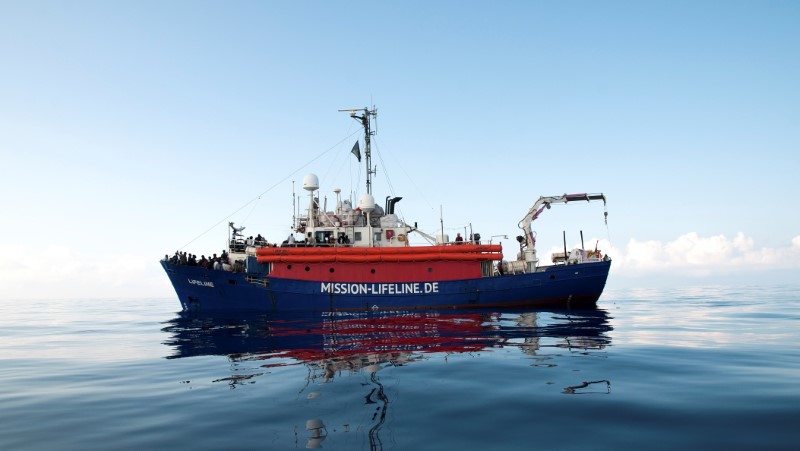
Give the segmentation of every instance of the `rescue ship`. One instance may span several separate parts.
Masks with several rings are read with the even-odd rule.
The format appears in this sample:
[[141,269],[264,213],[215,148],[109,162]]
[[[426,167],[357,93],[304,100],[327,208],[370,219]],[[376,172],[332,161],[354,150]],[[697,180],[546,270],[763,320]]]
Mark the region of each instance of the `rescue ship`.
[[[606,197],[600,192],[539,197],[517,224],[522,233],[516,237],[520,247],[515,259],[505,259],[501,244],[483,243],[478,233],[451,241],[445,232],[433,237],[395,215],[395,205],[401,197],[387,197],[384,207],[376,204],[372,191],[371,139],[374,134],[370,124],[377,114],[375,108],[342,110],[361,123],[364,131],[366,178],[366,190],[354,209],[351,200],[342,200],[337,188],[335,210],[327,211],[318,203],[319,179],[311,173],[303,178],[303,188],[308,194],[308,206],[303,213],[294,215],[291,238],[279,246],[244,239],[241,230],[232,223],[225,264],[221,270],[164,258],[161,263],[175,290],[183,310],[213,311],[218,310],[376,310],[465,308],[560,307],[564,308],[594,306],[603,292],[612,260],[598,250],[572,249],[554,253],[547,264],[540,264],[536,249],[536,236],[531,224],[550,205],[603,201],[605,218]],[[410,243],[410,234],[418,234],[426,241],[422,245]],[[357,141],[352,151],[361,160],[360,147]]]

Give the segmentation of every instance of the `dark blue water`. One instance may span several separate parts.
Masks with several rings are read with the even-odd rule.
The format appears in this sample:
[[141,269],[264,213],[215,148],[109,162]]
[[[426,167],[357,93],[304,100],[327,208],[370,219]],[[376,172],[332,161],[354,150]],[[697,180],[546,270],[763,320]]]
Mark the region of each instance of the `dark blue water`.
[[800,287],[700,288],[696,289],[606,291],[595,311],[486,311],[378,312],[342,315],[181,316],[175,299],[130,301],[106,300],[1,301],[0,314],[0,449],[291,449],[313,447],[348,450],[476,449],[480,450],[569,449],[798,449],[800,430]]

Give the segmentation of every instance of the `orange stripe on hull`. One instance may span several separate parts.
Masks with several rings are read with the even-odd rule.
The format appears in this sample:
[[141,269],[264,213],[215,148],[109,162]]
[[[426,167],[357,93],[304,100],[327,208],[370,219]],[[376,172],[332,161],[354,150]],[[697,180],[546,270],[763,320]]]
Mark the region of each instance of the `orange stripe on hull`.
[[417,254],[361,255],[261,255],[256,258],[259,263],[267,263],[271,262],[286,263],[359,263],[382,262],[402,262],[425,261],[479,261],[502,260],[502,254],[498,253],[469,253],[465,254],[449,253],[435,253],[430,252]]
[[464,244],[459,245],[419,246],[389,247],[276,247],[260,248],[255,251],[258,256],[284,255],[289,256],[312,255],[325,255],[329,257],[335,255],[386,255],[409,254],[472,254],[490,252],[502,252],[502,246],[498,244],[484,245]]

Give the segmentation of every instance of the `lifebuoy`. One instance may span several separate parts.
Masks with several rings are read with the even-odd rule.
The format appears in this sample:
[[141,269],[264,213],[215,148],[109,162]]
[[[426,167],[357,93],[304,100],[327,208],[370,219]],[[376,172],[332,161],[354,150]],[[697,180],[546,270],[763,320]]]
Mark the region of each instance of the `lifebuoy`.
[[406,238],[405,234],[398,234],[397,238],[399,242],[404,242]]

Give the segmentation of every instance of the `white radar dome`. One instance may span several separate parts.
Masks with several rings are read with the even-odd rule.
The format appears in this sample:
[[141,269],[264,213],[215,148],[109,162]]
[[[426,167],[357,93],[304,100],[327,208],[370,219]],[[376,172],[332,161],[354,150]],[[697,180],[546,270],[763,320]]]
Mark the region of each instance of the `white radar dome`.
[[367,212],[372,212],[375,208],[375,202],[374,197],[370,194],[365,194],[360,197],[358,207],[362,211]]
[[309,191],[314,191],[319,189],[319,182],[318,177],[314,174],[308,174],[304,176],[303,183],[303,189]]

